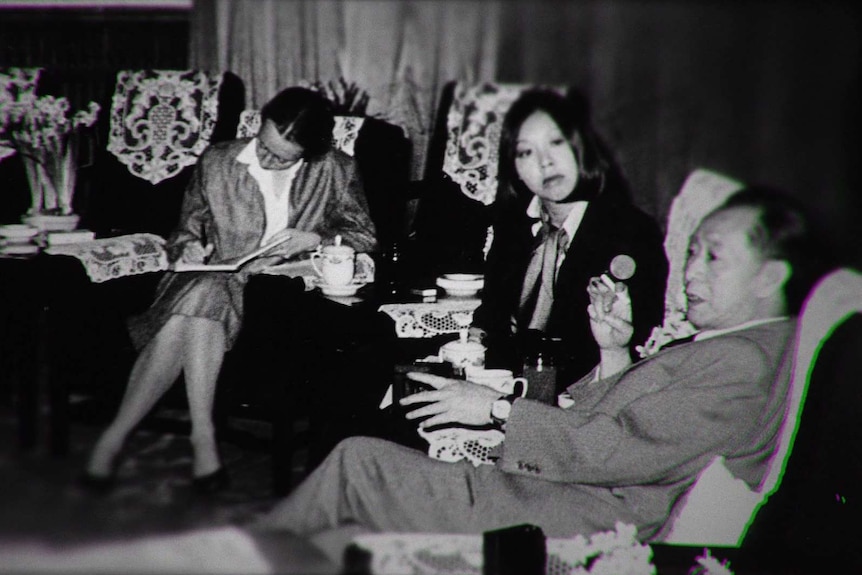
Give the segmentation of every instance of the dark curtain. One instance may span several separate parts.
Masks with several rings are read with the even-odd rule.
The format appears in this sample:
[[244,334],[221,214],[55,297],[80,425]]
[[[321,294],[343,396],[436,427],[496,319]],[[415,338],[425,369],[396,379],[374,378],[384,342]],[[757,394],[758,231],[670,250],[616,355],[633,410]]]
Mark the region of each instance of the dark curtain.
[[590,97],[597,126],[631,182],[637,203],[660,218],[665,218],[671,201],[689,172],[699,166],[721,171],[739,180],[773,184],[798,194],[826,230],[832,248],[858,264],[862,262],[860,178],[855,166],[859,155],[860,56],[859,11],[848,3],[800,2],[632,2],[620,1],[534,2],[505,2],[497,70],[500,82],[557,83],[579,86]]

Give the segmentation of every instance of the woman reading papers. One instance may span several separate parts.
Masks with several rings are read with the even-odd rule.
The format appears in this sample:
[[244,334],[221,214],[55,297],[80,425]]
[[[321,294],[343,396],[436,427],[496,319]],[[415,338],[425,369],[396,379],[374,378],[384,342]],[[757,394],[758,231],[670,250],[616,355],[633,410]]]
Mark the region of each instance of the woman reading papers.
[[171,263],[196,264],[233,264],[264,246],[272,247],[234,272],[167,272],[159,285],[154,303],[146,312],[130,321],[130,335],[140,353],[132,370],[118,413],[94,446],[82,482],[86,487],[104,491],[112,486],[117,457],[128,435],[182,372],[185,380],[192,426],[191,441],[194,450],[193,485],[196,491],[209,492],[226,487],[229,478],[220,462],[215,441],[212,410],[216,384],[225,352],[233,345],[243,320],[243,292],[248,276],[272,264],[295,257],[339,236],[358,251],[370,251],[376,248],[375,232],[353,159],[331,147],[333,116],[330,102],[315,92],[300,88],[289,88],[279,93],[261,109],[262,125],[256,137],[211,145],[201,156],[184,198],[179,225],[166,244]]

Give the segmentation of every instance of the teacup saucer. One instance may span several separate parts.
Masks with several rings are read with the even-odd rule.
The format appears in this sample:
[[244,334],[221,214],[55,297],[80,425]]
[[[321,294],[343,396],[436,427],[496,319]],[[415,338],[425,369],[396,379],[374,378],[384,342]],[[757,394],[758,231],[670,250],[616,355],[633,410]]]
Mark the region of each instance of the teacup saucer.
[[358,290],[365,284],[361,283],[352,283],[344,285],[331,285],[320,283],[318,285],[324,295],[333,296],[350,296],[355,295]]

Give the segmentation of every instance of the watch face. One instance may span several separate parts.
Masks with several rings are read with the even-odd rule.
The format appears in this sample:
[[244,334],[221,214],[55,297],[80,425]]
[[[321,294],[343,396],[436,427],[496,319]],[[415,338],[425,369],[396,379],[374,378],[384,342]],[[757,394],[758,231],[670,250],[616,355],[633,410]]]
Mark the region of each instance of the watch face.
[[504,399],[500,399],[495,401],[492,405],[491,414],[493,418],[506,420],[509,416],[511,411],[512,405],[509,401]]

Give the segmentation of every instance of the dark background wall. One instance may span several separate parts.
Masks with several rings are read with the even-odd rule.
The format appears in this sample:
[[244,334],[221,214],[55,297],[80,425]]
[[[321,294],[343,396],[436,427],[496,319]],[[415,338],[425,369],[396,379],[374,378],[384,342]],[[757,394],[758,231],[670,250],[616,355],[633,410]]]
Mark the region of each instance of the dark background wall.
[[714,169],[746,182],[766,183],[788,189],[808,205],[832,242],[832,249],[862,265],[862,201],[860,173],[860,53],[860,12],[855,3],[828,1],[726,1],[632,0],[518,1],[504,3],[498,76],[501,81],[560,83],[579,87],[590,97],[597,126],[629,177],[638,204],[661,218],[689,171],[699,167]]
[[[831,251],[844,260],[862,266],[862,183],[857,165],[860,154],[860,11],[854,4],[839,2],[709,2],[597,0],[531,2],[516,0],[502,3],[497,80],[502,82],[567,84],[581,88],[592,102],[597,125],[628,176],[638,203],[663,221],[673,197],[689,172],[699,166],[719,170],[744,181],[768,183],[791,190],[812,209],[820,226],[826,229]],[[188,10],[116,9],[4,9],[0,4],[0,66],[43,66],[50,71],[45,83],[70,98],[74,108],[92,99],[103,104],[98,145],[105,148],[109,105],[116,72],[121,69],[154,68],[184,68],[188,67],[189,17]],[[28,204],[18,163],[0,162],[0,220],[14,220]],[[94,169],[82,169],[76,205],[85,214],[94,194]]]

